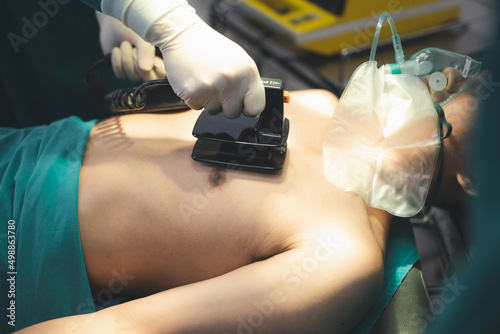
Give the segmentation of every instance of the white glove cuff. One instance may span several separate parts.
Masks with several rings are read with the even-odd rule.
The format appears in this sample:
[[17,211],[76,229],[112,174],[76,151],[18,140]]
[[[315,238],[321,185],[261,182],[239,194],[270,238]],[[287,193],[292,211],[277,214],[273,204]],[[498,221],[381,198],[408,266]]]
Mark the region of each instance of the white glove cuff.
[[[163,32],[161,38],[164,39],[170,35],[173,35],[171,39],[191,25],[199,19],[194,13],[195,11],[186,0],[102,0],[101,7],[103,13],[116,18],[121,21],[124,25],[130,28],[146,41],[149,41],[148,34],[152,27],[161,19]],[[160,39],[158,35],[153,39]],[[197,17],[196,21],[192,18]]]
[[168,45],[175,38],[190,27],[199,22],[203,22],[192,7],[178,7],[165,15],[156,22],[154,24],[148,32],[147,39],[152,45],[158,46],[161,50]]
[[[127,3],[123,11],[122,22],[129,27],[145,40],[148,41],[161,38],[164,39],[173,39],[179,33],[194,23],[193,17],[199,18],[194,14],[195,10],[188,4],[186,0],[136,0]],[[161,20],[162,28],[161,37],[156,34],[149,34],[150,30]]]

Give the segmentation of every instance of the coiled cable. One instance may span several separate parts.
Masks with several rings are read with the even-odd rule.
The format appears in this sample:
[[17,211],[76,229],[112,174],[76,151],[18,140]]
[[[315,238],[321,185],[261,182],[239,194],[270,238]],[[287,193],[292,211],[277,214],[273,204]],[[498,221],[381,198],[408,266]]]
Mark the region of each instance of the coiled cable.
[[106,55],[105,57],[92,65],[88,70],[85,76],[85,83],[88,89],[101,104],[110,112],[114,114],[147,113],[174,112],[188,110],[190,109],[185,102],[176,95],[167,79],[162,79],[145,82],[136,87],[120,89],[109,92],[104,85],[101,78],[94,71],[101,66],[111,66],[111,55]]

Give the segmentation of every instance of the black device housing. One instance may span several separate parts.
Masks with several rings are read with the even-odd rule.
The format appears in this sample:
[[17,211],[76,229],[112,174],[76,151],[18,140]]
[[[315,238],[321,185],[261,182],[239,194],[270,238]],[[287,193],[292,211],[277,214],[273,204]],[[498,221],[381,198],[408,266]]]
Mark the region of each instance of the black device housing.
[[182,111],[190,109],[185,102],[176,95],[169,83],[167,79],[161,79],[146,82],[137,87],[127,88],[114,91],[109,93],[105,96],[104,103],[105,107],[112,113],[119,114],[142,113],[160,113]]
[[249,117],[242,114],[237,119],[228,119],[220,113],[215,115],[210,115],[204,110],[200,115],[193,130],[193,135],[198,139],[193,149],[192,158],[197,161],[237,167],[252,168],[267,170],[278,170],[282,168],[286,157],[287,141],[289,130],[289,120],[284,117],[284,96],[285,84],[282,80],[262,78],[265,89],[266,103],[265,109],[259,116]]

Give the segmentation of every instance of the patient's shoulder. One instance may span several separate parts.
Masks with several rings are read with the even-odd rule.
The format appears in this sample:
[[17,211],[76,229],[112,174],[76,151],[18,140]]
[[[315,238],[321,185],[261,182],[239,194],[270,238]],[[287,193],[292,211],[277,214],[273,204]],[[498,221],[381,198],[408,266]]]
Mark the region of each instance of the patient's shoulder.
[[309,89],[305,90],[301,90],[291,91],[290,94],[291,95],[299,99],[304,99],[302,98],[310,99],[308,98],[329,99],[330,101],[331,102],[336,101],[339,99],[336,95],[329,91],[324,89]]
[[291,100],[290,102],[290,106],[299,105],[313,111],[331,116],[338,102],[338,97],[331,92],[326,90],[320,89],[312,89],[310,90],[304,90],[294,91],[290,93]]

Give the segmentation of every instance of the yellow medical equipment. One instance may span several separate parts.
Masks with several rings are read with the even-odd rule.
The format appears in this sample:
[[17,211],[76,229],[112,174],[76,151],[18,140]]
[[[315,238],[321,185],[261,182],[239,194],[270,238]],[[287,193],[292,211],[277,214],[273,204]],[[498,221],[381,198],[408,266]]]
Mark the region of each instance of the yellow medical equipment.
[[[332,55],[338,53],[343,49],[359,49],[369,46],[379,17],[382,12],[389,12],[392,16],[402,39],[411,35],[428,33],[457,20],[460,14],[461,2],[456,0],[330,0],[239,0],[236,8],[250,18],[280,33],[295,44],[298,48],[324,55]],[[383,29],[380,36],[381,40],[390,39],[391,34],[389,29]]]

